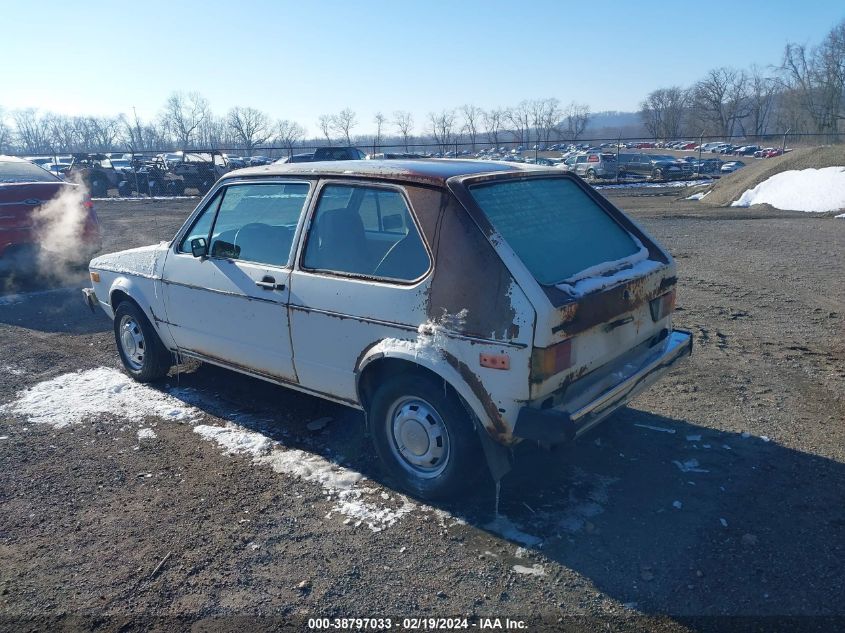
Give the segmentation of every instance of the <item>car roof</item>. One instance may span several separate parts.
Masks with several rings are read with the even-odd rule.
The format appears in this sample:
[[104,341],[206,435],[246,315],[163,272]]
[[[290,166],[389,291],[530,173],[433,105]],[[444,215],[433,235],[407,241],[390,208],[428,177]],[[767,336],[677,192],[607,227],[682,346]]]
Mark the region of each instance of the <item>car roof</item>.
[[31,161],[25,159],[13,156],[4,155],[0,154],[0,161],[5,162],[15,162],[28,163]]
[[502,172],[536,171],[542,167],[513,163],[475,160],[449,159],[391,159],[380,160],[319,161],[315,162],[275,164],[236,170],[225,175],[223,179],[263,176],[302,176],[311,177],[320,176],[359,177],[399,180],[442,185],[451,177]]

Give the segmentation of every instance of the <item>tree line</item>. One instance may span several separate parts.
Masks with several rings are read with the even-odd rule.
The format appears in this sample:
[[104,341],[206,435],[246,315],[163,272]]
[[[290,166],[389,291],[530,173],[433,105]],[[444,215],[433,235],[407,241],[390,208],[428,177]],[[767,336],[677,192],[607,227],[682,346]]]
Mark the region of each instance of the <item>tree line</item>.
[[675,139],[701,135],[713,137],[762,136],[773,133],[819,134],[835,140],[845,127],[845,19],[830,31],[819,45],[812,47],[790,43],[786,45],[780,65],[766,70],[753,66],[748,69],[725,67],[710,70],[702,79],[687,87],[675,86],[660,88],[649,93],[640,105],[640,116],[647,133],[656,139]]
[[[59,152],[94,152],[121,149],[136,152],[171,149],[238,149],[249,155],[258,147],[278,147],[292,153],[296,147],[338,144],[369,146],[394,145],[411,151],[413,145],[434,144],[444,153],[459,143],[474,150],[478,145],[545,144],[554,139],[581,140],[592,116],[589,105],[573,101],[565,105],[553,97],[524,100],[513,106],[485,109],[471,103],[430,113],[421,121],[415,121],[410,111],[374,112],[372,134],[355,134],[360,122],[357,112],[348,107],[336,113],[321,114],[315,119],[317,134],[309,138],[304,124],[287,119],[275,119],[258,108],[235,106],[222,115],[214,113],[208,100],[199,92],[175,92],[169,96],[157,116],[143,121],[136,113],[113,116],[69,116],[30,108],[5,112],[0,106],[0,152],[35,154]],[[770,134],[774,132],[815,133],[836,136],[845,124],[845,19],[815,47],[787,43],[780,65],[769,69],[715,68],[689,87],[673,86],[652,90],[642,102],[639,110],[643,131],[657,140],[704,136],[727,137]]]

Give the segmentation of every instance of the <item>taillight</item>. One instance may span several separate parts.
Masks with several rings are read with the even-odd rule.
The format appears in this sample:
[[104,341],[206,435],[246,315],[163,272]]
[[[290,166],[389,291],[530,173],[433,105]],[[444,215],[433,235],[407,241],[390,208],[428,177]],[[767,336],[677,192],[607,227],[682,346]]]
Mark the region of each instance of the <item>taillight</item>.
[[676,298],[676,291],[674,289],[667,293],[650,301],[650,310],[653,321],[657,322],[670,314],[674,311]]
[[596,155],[590,155],[588,159],[588,162],[592,163],[597,162],[599,162],[599,157]]
[[540,381],[568,369],[572,366],[572,339],[568,339],[564,341],[546,348],[534,348],[531,360],[532,366],[532,379]]

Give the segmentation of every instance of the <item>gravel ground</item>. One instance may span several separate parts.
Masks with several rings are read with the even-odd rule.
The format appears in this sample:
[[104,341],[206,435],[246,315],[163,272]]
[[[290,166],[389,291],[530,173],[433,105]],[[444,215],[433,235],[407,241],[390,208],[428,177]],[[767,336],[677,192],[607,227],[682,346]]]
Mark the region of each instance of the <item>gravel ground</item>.
[[[497,518],[495,489],[487,484],[461,505],[432,507],[404,498],[383,478],[355,411],[212,367],[192,364],[146,395],[192,406],[190,418],[136,417],[115,409],[58,429],[15,411],[14,404],[26,390],[74,371],[119,367],[109,321],[84,307],[79,291],[85,275],[72,274],[49,287],[11,283],[0,297],[0,406],[0,464],[0,630],[275,630],[285,621],[294,630],[308,630],[308,617],[392,617],[396,629],[404,617],[496,617],[524,620],[528,630],[833,630],[845,626],[845,305],[845,220],[769,210],[710,208],[669,194],[604,191],[676,255],[680,281],[676,326],[693,332],[696,345],[692,359],[578,443],[552,454],[520,446],[515,470],[502,483]],[[196,201],[99,203],[107,252],[171,237]],[[234,423],[280,443],[252,452],[234,453],[194,432],[194,426]],[[364,474],[351,497],[315,481],[273,461],[274,455],[316,460],[336,472]],[[306,425],[324,417],[332,420],[318,431]],[[118,375],[101,369],[88,382]]]

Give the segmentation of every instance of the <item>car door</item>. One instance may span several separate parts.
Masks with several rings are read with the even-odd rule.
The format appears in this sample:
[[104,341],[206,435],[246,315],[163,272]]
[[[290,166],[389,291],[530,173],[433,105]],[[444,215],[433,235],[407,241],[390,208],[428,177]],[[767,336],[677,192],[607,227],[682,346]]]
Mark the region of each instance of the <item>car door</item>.
[[[295,381],[287,306],[290,294],[290,261],[300,220],[312,187],[308,181],[234,181],[221,187],[174,242],[165,262],[162,283],[168,327],[180,351],[203,359],[286,381]],[[193,255],[193,240],[205,240],[205,254]]]
[[355,371],[362,353],[386,338],[416,339],[419,325],[427,320],[424,298],[430,282],[431,256],[414,217],[405,187],[365,182],[342,182],[324,181],[310,211],[307,234],[301,245],[297,265],[292,273],[290,303],[291,327],[296,371],[302,386],[345,401],[357,402]]

